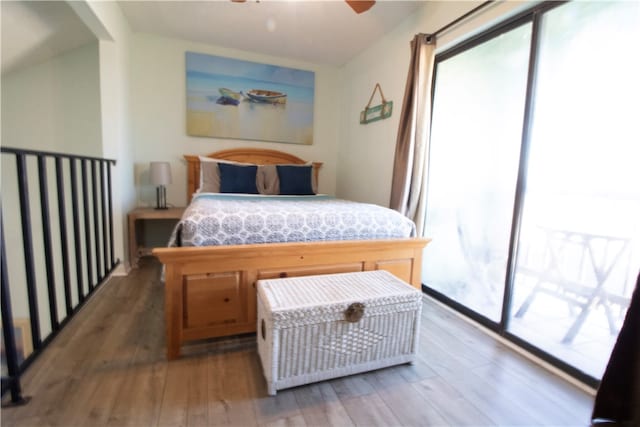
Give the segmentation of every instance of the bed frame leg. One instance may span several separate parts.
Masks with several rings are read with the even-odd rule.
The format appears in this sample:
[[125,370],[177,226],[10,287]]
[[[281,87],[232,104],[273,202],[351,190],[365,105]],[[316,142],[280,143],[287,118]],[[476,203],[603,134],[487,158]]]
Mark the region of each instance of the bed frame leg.
[[166,336],[167,360],[171,361],[180,357],[180,350],[182,338],[183,320],[182,306],[181,302],[183,299],[181,281],[181,275],[177,268],[167,264],[165,274],[165,320]]
[[180,347],[179,342],[177,346],[173,343],[170,343],[172,344],[167,343],[167,352],[166,354],[168,362],[179,358],[180,354]]

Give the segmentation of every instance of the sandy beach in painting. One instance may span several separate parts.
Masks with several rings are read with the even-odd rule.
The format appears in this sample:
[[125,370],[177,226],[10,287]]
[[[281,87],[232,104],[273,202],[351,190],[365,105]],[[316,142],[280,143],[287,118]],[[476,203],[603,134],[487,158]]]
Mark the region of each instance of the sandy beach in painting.
[[311,124],[304,125],[302,118],[312,116],[313,112],[312,105],[289,100],[284,104],[275,104],[254,102],[244,99],[237,105],[225,105],[216,103],[217,97],[200,95],[190,95],[187,104],[187,133],[192,136],[205,136],[223,138],[270,141],[303,144],[313,144],[313,129]]

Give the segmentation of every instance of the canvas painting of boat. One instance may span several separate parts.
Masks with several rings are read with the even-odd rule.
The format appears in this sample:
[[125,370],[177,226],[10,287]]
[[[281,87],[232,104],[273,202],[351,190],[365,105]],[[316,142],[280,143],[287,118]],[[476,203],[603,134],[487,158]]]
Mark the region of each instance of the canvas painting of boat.
[[225,139],[233,139],[305,144],[313,144],[313,116],[315,81],[314,72],[198,53],[186,52],[187,134],[191,136],[201,136]]
[[247,92],[247,96],[250,100],[255,102],[274,103],[278,103],[282,104],[286,103],[287,97],[286,93],[264,90],[257,89],[253,89]]
[[239,105],[240,101],[242,97],[242,94],[237,92],[232,91],[226,88],[218,88],[220,95],[216,101],[218,104],[227,105]]

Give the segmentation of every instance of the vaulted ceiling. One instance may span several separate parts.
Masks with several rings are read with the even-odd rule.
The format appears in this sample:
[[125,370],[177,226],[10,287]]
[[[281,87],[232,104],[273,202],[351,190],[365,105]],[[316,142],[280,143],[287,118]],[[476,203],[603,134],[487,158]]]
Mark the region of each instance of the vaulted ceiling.
[[[338,66],[345,63],[395,27],[425,3],[420,1],[377,1],[373,7],[364,13],[357,14],[344,1],[328,0],[294,0],[284,1],[268,0],[239,2],[219,1],[118,1],[119,5],[133,32],[142,32],[305,61]],[[1,4],[2,74],[38,62],[94,41],[95,37],[65,1],[14,1],[2,0]]]
[[121,3],[121,7],[131,26],[135,31],[146,32],[244,50],[332,65],[342,65],[397,25],[422,5],[417,1],[378,1],[370,10],[358,15],[343,1],[277,1],[263,0],[238,3],[229,1],[185,2],[150,2],[129,1]]

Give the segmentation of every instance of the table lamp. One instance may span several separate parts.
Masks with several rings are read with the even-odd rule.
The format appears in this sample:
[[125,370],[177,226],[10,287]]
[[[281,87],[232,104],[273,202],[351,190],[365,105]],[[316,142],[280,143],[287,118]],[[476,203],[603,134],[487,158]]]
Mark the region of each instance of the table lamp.
[[155,209],[167,209],[166,198],[166,188],[165,186],[172,183],[172,177],[170,163],[168,162],[150,162],[150,179],[151,183],[157,186],[156,192],[157,200],[157,204]]

